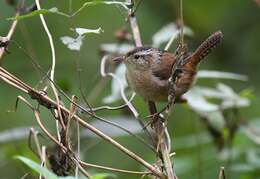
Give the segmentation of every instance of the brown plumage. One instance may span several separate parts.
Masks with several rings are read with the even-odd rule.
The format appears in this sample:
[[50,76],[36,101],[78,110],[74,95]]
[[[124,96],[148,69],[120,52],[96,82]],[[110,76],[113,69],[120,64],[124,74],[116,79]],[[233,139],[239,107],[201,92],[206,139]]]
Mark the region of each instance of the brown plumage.
[[[168,81],[172,74],[172,68],[176,62],[176,58],[174,54],[166,51],[162,51],[156,48],[144,47],[139,47],[129,52],[121,59],[126,65],[127,69],[126,73],[126,77],[130,87],[138,94],[143,97],[147,101],[167,101],[169,93],[169,81]],[[212,35],[199,46],[195,52],[185,58],[181,62],[179,67],[180,72],[177,76],[175,93],[177,98],[181,97],[182,94],[186,93],[191,86],[193,82],[196,75],[197,67],[200,61],[209,54],[212,49],[218,44],[219,44],[223,36],[221,32],[219,31]]]

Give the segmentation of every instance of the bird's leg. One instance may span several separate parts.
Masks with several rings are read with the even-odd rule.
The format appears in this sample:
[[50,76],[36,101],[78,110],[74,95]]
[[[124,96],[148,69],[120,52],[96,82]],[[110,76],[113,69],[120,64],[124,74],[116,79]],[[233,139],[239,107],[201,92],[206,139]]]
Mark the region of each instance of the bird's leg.
[[173,67],[172,74],[169,80],[169,86],[168,103],[166,107],[166,112],[168,112],[170,108],[175,102],[178,97],[176,96],[176,92],[177,88],[176,83],[180,76],[183,71],[181,67],[181,63],[183,59],[183,55],[182,55],[180,56],[179,57],[179,58],[176,63]]
[[174,53],[175,55],[176,56],[183,55],[187,54],[188,50],[187,44],[181,45],[183,44],[179,44],[177,48]]
[[144,129],[148,127],[150,124],[151,128],[154,128],[154,125],[157,120],[160,120],[163,124],[165,122],[165,118],[161,115],[160,116],[161,112],[157,112],[155,113],[148,116],[148,117],[152,119],[142,128]]

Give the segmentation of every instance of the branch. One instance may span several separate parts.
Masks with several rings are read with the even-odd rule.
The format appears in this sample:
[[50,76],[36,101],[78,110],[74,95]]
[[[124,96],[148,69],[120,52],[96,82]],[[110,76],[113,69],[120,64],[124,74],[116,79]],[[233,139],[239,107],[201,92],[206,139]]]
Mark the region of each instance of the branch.
[[175,179],[177,178],[175,174],[174,175],[173,166],[170,157],[170,152],[168,148],[167,141],[167,137],[165,131],[166,129],[163,122],[159,117],[157,113],[157,111],[155,103],[153,101],[149,101],[148,104],[150,113],[154,116],[153,117],[155,132],[157,139],[157,148],[159,153],[159,157],[161,160],[165,169],[167,175],[167,179]]
[[[140,33],[139,27],[137,21],[135,14],[135,10],[134,12],[133,8],[132,8],[129,10],[128,19],[129,19],[132,31],[135,43],[137,47],[141,47],[142,45],[142,43]],[[134,0],[126,0],[127,2],[127,3],[131,4],[132,7],[134,6]]]
[[[45,31],[46,31],[47,35],[48,36],[51,49],[52,59],[52,64],[50,73],[50,77],[51,81],[54,81],[55,68],[56,64],[56,58],[54,44],[52,36],[49,30],[43,15],[41,14],[40,13],[40,18]],[[54,84],[52,83],[51,82],[51,87],[55,96],[58,106],[58,111],[59,119],[63,129],[66,129],[65,124],[63,120],[62,113],[61,115],[60,103],[59,96]],[[57,134],[58,136],[59,142],[61,139],[59,132],[59,128],[58,121],[56,121]],[[39,0],[35,0],[36,5],[38,10],[41,10],[41,8]],[[47,89],[48,88],[44,89],[47,90]]]
[[150,172],[142,172],[127,170],[115,168],[103,166],[98,165],[94,164],[87,163],[82,161],[79,162],[82,166],[95,168],[100,169],[102,169],[115,172],[126,173],[130,174],[143,175],[148,175],[152,173]]
[[[5,38],[6,38],[7,41],[9,41],[13,35],[15,30],[17,26],[18,20],[14,20],[12,23],[8,33]],[[0,47],[0,60],[1,60],[6,50],[6,47]],[[17,11],[15,16],[19,16],[20,15],[20,11],[19,10]]]
[[[157,113],[156,107],[154,102],[150,101],[149,104],[149,109],[152,116],[157,116],[157,119],[155,119],[155,132],[157,136],[157,140],[158,142],[157,146],[159,150],[159,152],[162,158],[161,159],[164,164],[165,169],[167,174],[167,178],[170,179],[175,179],[175,176],[173,172],[173,169],[167,145],[165,131],[165,127],[163,123],[158,117],[157,115],[153,115]],[[137,20],[135,16],[135,12],[131,9],[129,12],[129,19],[132,31],[134,37],[135,43],[137,47],[142,46],[141,38],[140,33],[139,26],[138,28]],[[132,0],[127,0],[128,3],[132,4],[132,7],[134,6],[134,1]]]
[[[124,91],[124,87],[122,82],[115,74],[111,73],[109,73],[105,72],[105,65],[108,58],[108,56],[106,55],[102,58],[101,63],[101,70],[100,68],[101,76],[104,77],[109,76],[116,80],[118,83],[120,87],[120,90],[121,96],[123,99],[125,103],[129,108],[132,112],[134,114],[135,118],[138,118],[139,115],[137,111],[132,104],[127,98]],[[135,92],[133,94],[135,97]]]
[[221,167],[220,170],[219,174],[218,179],[226,179],[225,172],[225,171],[224,167]]
[[[56,102],[46,95],[32,88],[11,74],[1,67],[0,68],[0,78],[4,81],[22,91],[27,93],[31,98],[36,100],[42,105],[49,109],[57,109],[59,105]],[[124,153],[138,162],[153,173],[155,175],[161,178],[164,178],[164,175],[153,166],[137,155],[123,146],[113,139],[94,127],[90,124],[86,122],[78,116],[74,114],[73,113],[72,119],[79,122],[80,125],[88,129],[103,139],[110,143]],[[64,107],[65,106],[60,106],[61,112],[65,115],[69,116],[71,114],[70,110]],[[60,142],[56,139],[49,135],[48,137],[52,138],[52,140],[56,142],[54,143],[60,144],[59,146],[66,152],[67,148],[59,143]],[[34,111],[35,116],[39,119],[39,113],[36,111]],[[48,133],[48,130],[43,132]],[[38,120],[39,124],[40,123],[42,122]]]

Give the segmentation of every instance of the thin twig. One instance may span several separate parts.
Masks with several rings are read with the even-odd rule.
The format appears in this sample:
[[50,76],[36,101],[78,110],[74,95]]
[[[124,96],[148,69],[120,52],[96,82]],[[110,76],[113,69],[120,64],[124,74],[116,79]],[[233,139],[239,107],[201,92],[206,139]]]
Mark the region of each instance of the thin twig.
[[87,163],[82,161],[80,161],[80,164],[85,167],[90,167],[100,169],[102,169],[115,172],[126,173],[131,174],[144,175],[148,175],[152,173],[150,172],[144,172],[134,171],[121,169],[109,167],[99,165]]
[[49,138],[57,144],[66,152],[67,150],[67,148],[62,144],[52,135],[51,134],[45,127],[42,123],[40,117],[39,111],[37,110],[33,110],[36,120],[40,127]]
[[[28,140],[28,144],[31,150],[40,158],[41,152],[41,148],[40,143],[38,139],[38,132],[33,128],[31,128],[30,131]],[[31,146],[31,137],[32,135],[36,146],[37,152],[38,153],[34,152],[34,151]],[[26,101],[27,100],[23,101],[26,102]]]
[[[117,110],[122,109],[128,107],[128,106],[127,104],[123,104],[119,106],[105,106],[107,105],[103,106],[92,108],[89,109],[90,112],[95,112],[103,110]],[[134,93],[133,93],[129,100],[129,102],[132,102],[135,96]]]
[[226,179],[225,172],[225,171],[224,167],[221,167],[220,170],[219,174],[218,179]]
[[168,51],[172,44],[176,38],[176,34],[174,32],[170,39],[166,45],[164,49],[166,51]]
[[88,179],[91,179],[92,177],[83,167],[80,163],[80,159],[79,161],[74,155],[71,159],[75,162],[77,167],[81,172],[82,174],[83,172],[83,176],[84,174],[87,178],[88,176]]
[[[76,154],[78,159],[79,158],[80,158],[81,149],[81,145],[79,144],[81,144],[80,137],[81,139],[80,134],[80,126],[78,121],[76,121],[77,133],[77,154]],[[75,170],[75,176],[77,179],[79,175],[78,171],[79,169],[78,165]]]
[[[94,127],[76,115],[74,113],[73,118],[73,120],[78,121],[81,126],[88,129],[103,139],[107,141],[124,153],[135,160],[141,164],[149,170],[155,175],[161,178],[164,178],[164,175],[153,166],[137,155],[113,139]],[[28,89],[28,93],[32,98],[37,100],[40,104],[48,108],[52,108],[57,109],[58,105],[56,101],[53,100],[46,95],[44,95],[30,87],[30,89]],[[38,110],[34,110],[34,113],[36,118],[39,125],[43,130],[49,138],[59,145],[64,151],[67,151],[67,148],[59,142],[56,138],[51,135],[41,122]],[[63,106],[60,106],[61,110],[65,115],[69,115],[70,114],[70,110],[69,110]],[[1,73],[1,71],[2,67],[0,67],[0,71]],[[2,78],[1,74],[0,74],[0,78]],[[8,84],[8,80],[6,81]],[[9,83],[11,86],[12,84]]]
[[[141,35],[140,32],[139,27],[137,21],[137,19],[135,15],[136,11],[136,9],[134,9],[134,0],[126,0],[126,3],[130,4],[132,8],[129,11],[128,15],[128,19],[130,23],[131,28],[134,39],[134,40],[136,47],[141,47],[142,45]],[[154,140],[152,136],[145,126],[145,125],[138,117],[137,119],[138,121],[142,127],[145,131],[145,132],[153,143],[154,143]]]
[[[52,36],[49,30],[43,15],[41,14],[40,13],[40,18],[45,31],[47,34],[49,41],[51,49],[52,59],[52,64],[50,72],[50,78],[53,82],[54,80],[55,70],[56,62],[56,58],[54,44]],[[65,123],[64,123],[60,108],[60,101],[59,96],[57,90],[54,85],[55,84],[51,83],[51,87],[55,96],[58,106],[58,111],[59,119],[63,129],[65,129]],[[58,121],[56,122],[57,134],[59,140],[60,142],[61,138],[59,132],[59,128]],[[38,10],[42,9],[41,8],[39,1],[40,0],[35,0],[36,5]],[[48,88],[44,89],[47,90],[47,89]]]
[[175,179],[176,177],[174,173],[172,163],[170,157],[170,152],[168,149],[167,143],[166,139],[167,139],[165,132],[165,128],[164,123],[160,119],[158,115],[155,115],[153,114],[157,114],[157,110],[154,102],[150,101],[149,100],[148,104],[151,115],[153,115],[155,117],[151,120],[155,121],[154,125],[155,131],[156,136],[157,134],[157,146],[159,154],[159,157],[162,161],[164,167],[167,174],[167,179]]
[[[134,39],[135,43],[137,47],[141,47],[142,46],[142,42],[139,28],[135,14],[135,12],[133,8],[131,10],[130,8],[128,16],[130,23]],[[126,2],[132,5],[132,8],[134,5],[134,1],[132,0],[126,0]]]
[[[122,82],[115,74],[111,73],[109,73],[105,72],[105,65],[108,58],[108,56],[106,55],[102,58],[101,63],[101,68],[100,70],[101,74],[103,77],[110,76],[114,79],[117,80],[118,83],[120,87],[120,90],[121,96],[126,104],[132,112],[134,114],[135,118],[138,118],[139,115],[137,111],[130,101],[127,98],[124,91],[124,87]],[[135,93],[132,94],[135,96]]]
[[[75,154],[72,151],[61,143],[48,131],[41,121],[40,116],[40,115],[39,111],[32,106],[26,99],[22,98],[20,99],[28,106],[29,106],[34,113],[36,119],[38,124],[43,131],[49,138],[50,139],[55,143],[62,149],[64,153],[69,152]],[[91,177],[88,173],[88,172],[83,169],[79,164],[78,160],[76,160],[75,156],[74,158],[74,154],[72,160],[76,163],[76,164],[82,173],[89,178],[91,178]],[[42,161],[42,150],[40,150],[39,156],[41,159]]]
[[[94,112],[95,112],[95,108],[98,112],[98,110],[102,110],[102,107],[87,109],[76,103],[71,100],[70,97],[57,86],[54,81],[51,80],[47,74],[46,76],[46,74],[42,68],[37,62],[37,61],[30,56],[18,43],[15,43],[29,58],[31,61],[40,72],[44,74],[49,81],[54,84],[56,88],[70,103],[74,105],[78,108],[85,113],[86,113],[96,119],[118,128],[134,137],[135,137],[142,143],[154,152],[155,151],[154,148],[143,139],[137,135],[133,133],[129,130],[123,127],[118,124],[100,117],[93,113]],[[99,81],[103,81],[100,84],[102,84],[102,87],[98,84],[93,90],[93,92],[96,92],[103,88],[103,87],[108,80],[105,79],[105,82],[103,83],[104,78],[103,78]],[[12,77],[6,82],[10,84],[10,80],[17,80],[17,79],[5,70],[3,68],[1,69],[0,70],[0,76],[4,76],[1,74],[1,70],[3,70],[8,74],[7,77],[10,76]],[[28,86],[26,86],[26,89],[29,89],[23,92],[29,93],[28,92],[28,90],[31,88]],[[16,88],[18,88],[23,91],[24,89],[23,88],[19,88],[19,85],[16,85]],[[134,96],[133,94],[129,101],[131,102],[133,100]],[[112,106],[111,110],[116,110],[117,107],[113,107]],[[21,81],[16,82],[24,85],[25,85],[22,81]],[[104,108],[111,109],[108,107],[104,107]],[[1,78],[4,80],[6,79]],[[120,106],[118,107],[119,109],[120,107]],[[97,95],[92,95],[95,96]]]
[[[158,119],[156,119],[155,130],[157,136],[159,151],[161,154],[163,164],[164,162],[164,167],[165,167],[168,179],[175,179],[175,176],[173,172],[172,165],[170,158],[169,153],[165,139],[165,125],[164,127],[162,121]],[[142,46],[140,32],[135,15],[134,11],[131,9],[129,12],[129,19],[131,26],[132,32],[134,37],[135,43],[137,47]],[[153,115],[157,113],[156,107],[154,102],[149,102],[149,108],[152,116]],[[127,0],[127,2],[133,5],[134,5],[134,1],[132,0]]]
[[[41,158],[41,167],[45,167],[46,159],[46,146],[42,146],[41,151],[40,160]],[[39,178],[40,179],[44,179],[44,176],[43,178],[41,172]]]
[[[14,20],[12,23],[8,33],[6,37],[7,40],[9,41],[14,33],[15,30],[17,26],[18,20]],[[0,47],[0,60],[1,60],[6,50],[5,47]],[[20,14],[19,9],[18,12],[17,11],[15,16],[19,16]]]
[[[94,5],[99,4],[112,4],[119,5],[125,9],[128,10],[127,4],[126,4],[122,2],[112,1],[113,2],[99,1],[95,1],[91,2],[86,2],[78,9],[73,13],[70,15],[68,16],[71,17],[75,16],[82,11],[85,7]],[[62,15],[67,15],[65,14],[64,14]]]
[[93,112],[92,108],[89,102],[88,101],[83,89],[83,86],[81,78],[81,71],[80,66],[78,60],[74,61],[76,62],[77,73],[78,71],[77,75],[79,83],[79,86],[80,92],[84,102],[90,110],[93,114]]
[[[94,133],[110,143],[123,152],[129,156],[137,161],[148,169],[153,173],[158,176],[162,178],[163,175],[156,169],[151,165],[145,161],[140,157],[117,142],[110,137],[106,135],[105,134],[94,127],[81,119],[81,118],[76,115],[74,115],[73,118],[74,120],[79,122],[82,126],[90,130]],[[62,106],[61,105],[61,109],[64,113],[69,114],[69,110]],[[56,103],[49,98],[48,100],[55,104],[55,106],[57,106]],[[36,115],[38,118],[38,122],[41,123],[39,119],[39,115],[37,112]],[[42,125],[40,124],[40,126],[44,126]],[[58,142],[57,139],[56,141]]]
[[[70,114],[69,114],[67,123],[65,131],[65,136],[66,140],[65,140],[67,144],[67,145],[70,149],[69,141],[70,143],[69,139],[69,135],[71,123],[72,116],[76,113],[76,107],[75,105],[71,103],[70,110]],[[72,97],[72,101],[75,103],[76,103],[77,97],[73,95]]]
[[72,12],[72,0],[69,0],[69,14],[73,13]]
[[[40,118],[40,114],[38,110],[33,110],[35,116],[38,123],[40,127],[48,137],[62,149],[64,153],[69,152],[71,152],[70,149],[67,148],[61,143],[53,136],[50,133],[45,127],[42,123]],[[90,178],[90,175],[81,167],[79,167],[80,170],[83,174],[89,178]],[[74,160],[76,163],[77,165],[77,160]]]
[[184,45],[184,27],[183,12],[183,0],[180,0],[180,43],[182,48]]
[[[107,170],[115,172],[126,173],[131,174],[144,175],[148,175],[152,173],[150,172],[142,172],[127,170],[120,169],[109,167],[93,164],[87,163],[77,159],[73,160],[83,167],[89,167],[101,169]],[[80,152],[78,149],[78,153],[76,157],[76,158],[80,158],[79,153]],[[77,169],[78,168],[81,166],[77,165]],[[35,132],[32,133],[35,134]],[[37,141],[38,141],[38,140],[36,137]],[[80,148],[80,146],[77,147]],[[78,140],[79,142],[79,137]],[[72,149],[67,149],[70,150]],[[26,102],[25,100],[24,102]],[[37,143],[39,142],[35,142]]]

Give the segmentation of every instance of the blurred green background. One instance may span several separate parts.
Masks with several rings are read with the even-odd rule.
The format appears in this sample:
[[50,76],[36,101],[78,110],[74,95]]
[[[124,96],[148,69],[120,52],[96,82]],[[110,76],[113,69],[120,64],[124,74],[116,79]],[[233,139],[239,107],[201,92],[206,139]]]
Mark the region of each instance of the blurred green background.
[[[200,69],[227,71],[247,75],[249,79],[247,82],[233,81],[224,81],[238,92],[244,89],[253,89],[253,95],[250,107],[240,109],[241,116],[246,120],[259,120],[260,90],[259,78],[260,74],[260,7],[252,0],[243,1],[231,0],[206,1],[202,0],[184,0],[184,23],[194,31],[194,37],[185,39],[191,49],[195,49],[198,44],[213,32],[220,29],[224,35],[224,42],[201,64]],[[93,106],[102,106],[102,98],[111,93],[109,82],[101,89],[101,93],[96,96],[96,86],[101,78],[99,71],[100,59],[100,45],[104,43],[112,43],[116,41],[114,36],[115,30],[128,25],[121,13],[115,6],[98,5],[86,8],[78,15],[70,19],[53,14],[44,15],[54,39],[57,58],[56,81],[69,95],[75,94],[80,96],[77,66],[81,68],[82,83],[86,94]],[[174,158],[175,169],[179,178],[217,178],[220,166],[227,166],[231,163],[240,164],[241,169],[235,170],[228,170],[228,178],[253,179],[260,178],[260,148],[242,133],[236,135],[233,148],[239,148],[239,157],[230,161],[223,159],[224,151],[219,151],[198,116],[193,113],[186,105],[177,105],[169,122],[170,134],[173,139],[172,148],[177,154]],[[26,136],[19,140],[6,135],[12,129],[23,127],[38,126],[30,109],[23,104],[19,105],[18,110],[14,112],[16,97],[22,93],[0,81],[0,178],[19,178],[31,170],[12,157],[16,155],[21,155],[36,158],[28,148]],[[177,0],[143,0],[139,7],[136,15],[140,26],[143,43],[150,45],[152,35],[165,25],[176,20],[179,10]],[[51,54],[48,39],[38,16],[27,19],[21,20],[12,39],[21,46],[47,71],[51,64]],[[109,144],[96,138],[86,138],[82,138],[82,152],[85,160],[94,163],[134,170],[141,170],[141,166],[123,154]],[[9,47],[10,53],[1,60],[1,65],[28,83],[35,87],[42,78],[39,71],[35,70],[27,56],[12,42]],[[75,35],[69,28],[80,27],[94,29],[100,27],[105,31],[99,35],[91,34],[86,36],[84,43],[80,52],[71,51],[61,42],[60,37],[67,35],[71,36]],[[147,148],[131,137],[125,136],[115,138],[124,144],[147,160],[153,162],[154,156],[152,152],[147,152]],[[14,8],[6,5],[5,1],[0,1],[0,35],[4,36],[8,31],[11,22],[5,19],[14,15]],[[42,7],[47,8],[56,7],[63,12],[69,12],[69,1],[44,0]],[[138,97],[134,102],[142,117],[146,116],[148,112],[142,100]],[[42,118],[48,127],[53,128],[54,124],[51,115],[46,110],[42,109]],[[247,160],[248,152],[252,150],[257,151],[257,157],[250,168]],[[106,111],[99,114],[103,116],[120,116],[129,115],[127,111],[115,112]],[[84,0],[72,1],[72,10],[78,9],[85,1]],[[198,83],[214,86],[218,80],[200,80]],[[119,178],[139,178],[138,176],[117,174]],[[203,143],[201,139],[210,138],[208,142]],[[102,171],[91,169],[93,173]],[[42,143],[49,143],[44,138]],[[245,171],[247,165],[249,169]],[[112,105],[123,103],[119,102]]]

